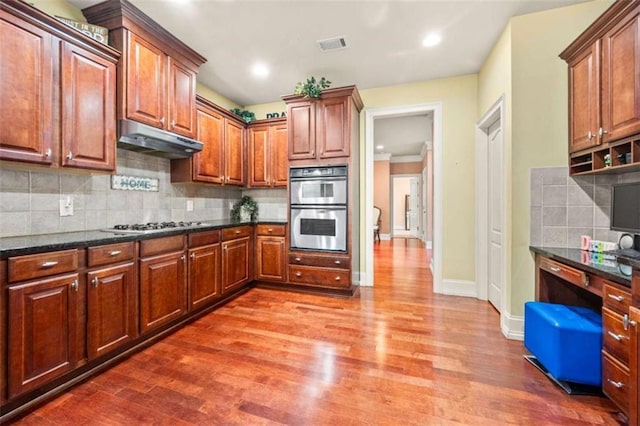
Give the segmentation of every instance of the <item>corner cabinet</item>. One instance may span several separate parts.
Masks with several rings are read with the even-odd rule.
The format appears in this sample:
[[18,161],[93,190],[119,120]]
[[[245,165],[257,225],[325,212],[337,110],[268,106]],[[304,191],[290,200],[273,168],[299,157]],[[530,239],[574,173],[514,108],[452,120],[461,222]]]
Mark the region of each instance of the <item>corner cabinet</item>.
[[620,172],[640,169],[640,1],[617,1],[608,9],[567,48],[559,56],[568,63],[569,101],[569,149],[571,174],[599,172]]
[[248,134],[249,164],[249,187],[286,187],[288,180],[288,149],[287,126],[286,119],[276,119],[274,120],[262,120],[250,123],[247,130]]
[[354,140],[354,135],[358,135],[358,129],[353,129],[354,118],[364,106],[355,85],[346,87],[324,90],[319,98],[311,99],[300,96],[293,95],[282,97],[287,104],[288,146],[288,157],[290,161],[301,160],[324,160],[336,158],[348,158],[351,154],[351,146]]
[[[0,105],[0,159],[47,165],[53,168],[68,167],[105,171],[115,171],[116,131],[115,111],[116,99],[116,65],[120,56],[117,51],[92,39],[21,1],[9,0],[0,3],[0,55],[3,59],[0,86],[3,101]],[[91,108],[86,108],[86,102],[91,102]]]
[[195,182],[242,186],[246,185],[246,158],[245,125],[241,120],[223,109],[202,97],[197,97],[197,133],[196,138],[204,144],[203,150],[195,154],[191,158],[171,160],[171,182]]
[[196,137],[196,76],[199,68],[206,60],[148,17],[126,0],[109,0],[81,10],[89,22],[109,28],[109,44],[124,53],[118,68],[119,93],[118,118],[128,118],[161,129],[169,131],[191,138]]

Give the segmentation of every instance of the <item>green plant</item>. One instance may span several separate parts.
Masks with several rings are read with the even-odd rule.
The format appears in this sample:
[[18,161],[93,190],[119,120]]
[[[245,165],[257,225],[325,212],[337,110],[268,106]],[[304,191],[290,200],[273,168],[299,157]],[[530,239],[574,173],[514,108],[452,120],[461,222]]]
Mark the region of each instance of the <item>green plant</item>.
[[242,110],[239,108],[234,108],[229,111],[239,116],[247,123],[249,123],[255,120],[256,118],[254,113],[250,111],[246,110]]
[[255,220],[257,218],[258,210],[258,206],[257,202],[250,197],[245,195],[241,199],[234,203],[231,213],[231,217],[232,221],[237,222],[241,221],[241,213],[244,209],[244,211],[250,214],[251,220]]
[[321,95],[322,90],[330,87],[331,82],[327,80],[324,76],[318,81],[312,76],[305,81],[307,82],[298,82],[295,89],[294,94],[297,95],[303,95],[310,98],[317,98]]

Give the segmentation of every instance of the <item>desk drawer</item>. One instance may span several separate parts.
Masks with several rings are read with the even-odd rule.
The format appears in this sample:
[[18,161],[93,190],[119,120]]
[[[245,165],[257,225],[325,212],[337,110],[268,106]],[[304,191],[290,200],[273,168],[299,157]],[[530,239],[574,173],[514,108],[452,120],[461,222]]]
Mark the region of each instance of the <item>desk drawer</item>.
[[589,281],[587,276],[584,272],[579,270],[544,257],[541,258],[539,267],[544,270],[565,280],[576,285],[588,287],[589,285]]
[[603,353],[603,379],[602,381],[603,391],[624,413],[628,413],[630,394],[630,381],[629,370],[604,351]]
[[629,344],[629,334],[628,325],[626,330],[623,316],[605,307],[602,309],[603,323],[603,345],[605,350],[622,362],[624,364],[628,366],[630,345]]
[[613,286],[605,281],[603,288],[603,305],[622,314],[628,313],[630,305],[631,299],[631,293]]

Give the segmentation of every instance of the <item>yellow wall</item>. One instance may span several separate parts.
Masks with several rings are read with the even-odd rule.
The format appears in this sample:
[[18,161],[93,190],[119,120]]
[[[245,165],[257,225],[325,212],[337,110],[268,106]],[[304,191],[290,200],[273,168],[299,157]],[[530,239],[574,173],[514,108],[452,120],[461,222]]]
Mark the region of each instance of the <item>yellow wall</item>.
[[[475,208],[475,125],[477,118],[478,77],[474,74],[409,84],[361,90],[360,93],[366,109],[413,105],[435,102],[442,102],[443,124],[443,162],[442,166],[443,226],[443,279],[470,281],[475,280],[475,217],[471,213]],[[361,152],[364,152],[364,131],[361,131]],[[364,123],[364,111],[361,115],[361,122]],[[360,261],[366,262],[367,258]]]
[[77,21],[86,22],[86,19],[79,8],[77,8],[64,0],[29,0],[28,2],[37,8],[50,15],[65,17]]
[[273,103],[259,104],[246,106],[243,108],[252,112],[256,115],[256,119],[265,119],[267,113],[276,113],[281,114],[284,112],[286,113],[287,109],[286,105],[283,101],[271,102]]
[[222,107],[227,109],[231,109],[239,107],[239,105],[210,88],[206,86],[199,82],[197,82],[196,91],[197,94]]

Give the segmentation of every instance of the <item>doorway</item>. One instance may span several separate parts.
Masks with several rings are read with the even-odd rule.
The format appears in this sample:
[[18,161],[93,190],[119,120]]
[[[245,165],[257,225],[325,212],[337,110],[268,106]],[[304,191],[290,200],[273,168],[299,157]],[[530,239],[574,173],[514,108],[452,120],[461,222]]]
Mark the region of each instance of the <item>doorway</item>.
[[373,228],[374,160],[374,121],[378,118],[385,118],[409,114],[426,113],[432,114],[433,120],[433,190],[431,203],[433,207],[433,214],[431,218],[433,233],[432,239],[433,243],[432,260],[433,288],[436,293],[441,292],[442,282],[442,191],[441,173],[442,155],[442,104],[438,102],[409,106],[369,109],[365,113],[365,178],[361,185],[361,190],[364,195],[364,228],[366,232],[361,233],[364,243],[364,249],[361,261],[364,266],[361,271],[360,286],[374,286],[373,267],[373,233],[368,231]]
[[422,196],[420,189],[420,175],[391,175],[391,189],[392,195],[391,199],[392,227],[392,237],[400,237],[421,238],[421,233],[422,227],[420,210],[423,203]]

